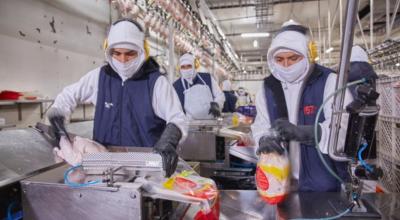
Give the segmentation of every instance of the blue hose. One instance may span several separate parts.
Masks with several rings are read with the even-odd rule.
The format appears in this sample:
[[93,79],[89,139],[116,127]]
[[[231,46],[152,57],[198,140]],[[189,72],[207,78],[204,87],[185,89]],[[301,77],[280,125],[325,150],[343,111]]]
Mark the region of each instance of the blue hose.
[[[319,147],[318,132],[318,120],[322,112],[323,108],[328,102],[328,100],[341,91],[353,85],[365,82],[365,78],[363,78],[363,79],[349,83],[342,87],[337,89],[334,93],[330,94],[324,101],[318,110],[315,123],[314,125],[315,141],[317,151],[320,158],[324,165],[332,176],[336,178],[339,182],[343,183],[344,182],[329,166],[323,157],[322,152],[321,152]],[[323,218],[307,219],[309,218],[300,218],[294,220],[318,220],[316,219],[323,220],[328,220],[337,219],[345,215],[351,211],[352,207],[351,208],[347,208],[346,210],[339,214],[335,216]],[[362,154],[362,151],[366,149],[365,148],[360,150],[359,155],[359,159],[360,157],[360,151]]]
[[73,188],[79,188],[89,186],[96,184],[101,183],[101,180],[90,181],[86,183],[77,183],[69,181],[69,177],[68,179],[69,174],[75,170],[75,169],[80,168],[83,166],[81,164],[71,167],[65,171],[64,176],[64,183]]
[[12,209],[14,208],[15,204],[15,202],[12,202],[7,208],[7,216],[6,220],[18,220],[22,219],[23,216],[22,211],[19,211],[14,214],[12,214]]
[[7,220],[13,220],[12,215],[12,208],[13,208],[15,204],[13,201],[12,203],[8,205],[7,210]]
[[330,174],[337,179],[340,183],[344,183],[344,181],[337,175],[335,171],[332,170],[323,157],[322,153],[320,150],[318,136],[318,121],[321,114],[323,110],[323,107],[329,102],[327,101],[336,95],[336,94],[345,89],[353,85],[354,85],[365,82],[365,78],[349,83],[342,87],[337,89],[334,93],[331,94],[327,97],[319,108],[317,113],[315,122],[314,126],[315,142],[315,146],[317,150],[318,155],[320,158],[322,162]]
[[368,147],[368,145],[365,141],[362,145],[362,146],[358,153],[358,158],[361,163],[362,166],[366,168],[369,172],[373,172],[373,168],[363,160],[362,156],[362,152]]

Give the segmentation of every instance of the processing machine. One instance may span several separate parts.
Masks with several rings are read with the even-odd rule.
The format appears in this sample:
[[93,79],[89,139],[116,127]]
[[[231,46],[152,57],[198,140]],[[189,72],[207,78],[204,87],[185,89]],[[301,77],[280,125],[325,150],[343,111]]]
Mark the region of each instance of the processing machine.
[[[222,117],[215,120],[193,120],[189,122],[189,127],[188,136],[184,142],[178,146],[177,153],[186,161],[193,161],[200,162],[200,175],[211,178],[217,182],[218,188],[223,189],[255,189],[254,179],[255,163],[257,159],[255,155],[255,146],[243,147],[238,147],[238,140],[249,133],[250,129],[249,125],[245,125],[241,124],[237,126],[232,125],[232,114],[226,114]],[[234,166],[235,162],[239,161],[239,166]],[[243,155],[246,160],[240,160]],[[243,151],[252,151],[248,153]],[[251,159],[248,158],[250,154]]]
[[[86,154],[83,159],[82,165],[75,167],[62,166],[27,179],[21,182],[24,219],[186,219],[191,219],[200,210],[210,210],[206,199],[189,196],[171,190],[163,189],[162,184],[165,180],[162,169],[161,155],[150,152],[148,148],[132,148],[132,152],[117,153],[113,152]],[[181,159],[178,164],[177,170],[191,171],[191,167]]]

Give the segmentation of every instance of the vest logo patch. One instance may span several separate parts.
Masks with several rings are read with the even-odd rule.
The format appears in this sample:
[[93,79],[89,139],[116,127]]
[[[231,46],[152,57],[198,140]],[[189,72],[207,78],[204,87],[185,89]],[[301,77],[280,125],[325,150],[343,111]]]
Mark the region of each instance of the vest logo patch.
[[304,106],[303,110],[304,114],[304,115],[308,116],[306,115],[312,115],[316,113],[317,107],[314,105],[306,105],[308,106]]
[[105,102],[105,107],[109,109],[110,108],[113,106],[113,103]]

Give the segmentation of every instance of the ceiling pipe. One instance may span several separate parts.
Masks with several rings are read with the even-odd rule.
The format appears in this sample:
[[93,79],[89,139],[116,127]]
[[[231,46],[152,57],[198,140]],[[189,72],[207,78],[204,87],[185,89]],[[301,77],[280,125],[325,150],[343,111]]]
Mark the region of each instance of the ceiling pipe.
[[374,17],[373,14],[374,4],[374,0],[370,0],[370,48],[372,49],[374,47],[373,36],[374,33],[373,30],[374,23],[373,22]]

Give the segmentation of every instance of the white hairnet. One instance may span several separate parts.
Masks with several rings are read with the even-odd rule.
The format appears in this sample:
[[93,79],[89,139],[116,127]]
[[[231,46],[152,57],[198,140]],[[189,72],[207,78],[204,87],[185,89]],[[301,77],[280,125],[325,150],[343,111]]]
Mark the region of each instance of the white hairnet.
[[120,72],[113,62],[111,53],[111,49],[116,48],[121,48],[138,51],[138,59],[139,59],[137,63],[129,75],[134,74],[138,69],[145,61],[144,43],[145,35],[136,25],[129,21],[121,21],[113,25],[111,25],[107,40],[108,46],[105,52],[106,59],[107,61],[113,69],[115,71],[122,77]]
[[121,21],[110,27],[110,29],[107,40],[108,44],[108,49],[115,48],[116,44],[121,44],[125,45],[130,44],[136,45],[144,51],[144,43],[145,35],[136,25],[129,21]]
[[368,55],[364,49],[358,45],[356,45],[352,47],[351,55],[350,60],[350,62],[368,62]]
[[[292,30],[288,30],[280,33],[276,35],[272,41],[269,49],[267,55],[267,62],[270,69],[273,75],[277,78],[282,81],[280,76],[275,75],[274,72],[275,67],[274,66],[274,57],[277,53],[277,52],[281,51],[285,52],[290,51],[303,55],[305,59],[309,59],[308,49],[309,37],[297,31]],[[293,20],[289,20],[282,25],[283,28],[290,25],[301,25]]]
[[181,56],[179,60],[179,64],[180,66],[185,65],[189,65],[189,64],[193,66],[194,68],[194,59],[195,61],[194,55],[193,55],[189,53],[185,53],[185,54]]
[[[273,60],[273,56],[278,49],[288,49],[296,52],[302,55],[306,58],[308,58],[308,46],[309,40],[308,36],[296,31],[289,30],[280,33],[272,40],[267,56],[268,61],[272,61]],[[294,23],[294,21],[289,21],[284,23],[283,27],[290,25],[294,25],[299,23]]]

